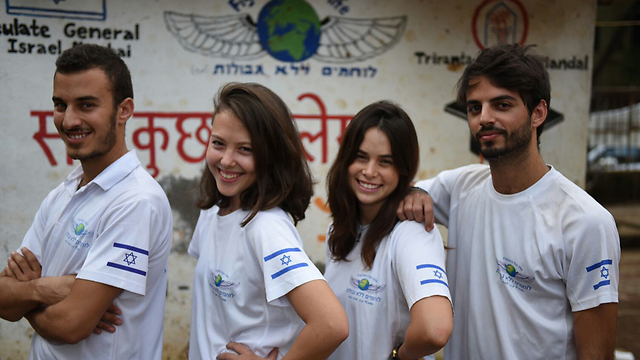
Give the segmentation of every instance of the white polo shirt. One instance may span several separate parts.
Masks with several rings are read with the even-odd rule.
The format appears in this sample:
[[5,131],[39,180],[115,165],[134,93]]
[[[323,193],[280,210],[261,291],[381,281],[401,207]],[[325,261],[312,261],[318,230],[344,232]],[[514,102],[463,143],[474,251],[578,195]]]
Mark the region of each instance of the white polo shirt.
[[163,189],[142,167],[134,152],[130,151],[108,167],[84,187],[77,189],[82,177],[82,168],[78,167],[55,189],[46,197],[21,245],[30,249],[42,264],[42,277],[77,274],[77,278],[98,282],[120,288],[124,290],[115,300],[115,304],[122,310],[122,325],[116,327],[115,333],[92,334],[86,339],[72,345],[49,342],[35,333],[32,340],[30,359],[161,359],[164,308],[167,280],[166,268],[171,245],[172,229],[172,219],[170,207]]
[[[345,309],[349,320],[349,336],[328,359],[334,360],[350,359],[359,360],[388,360],[392,350],[404,341],[405,334],[410,322],[410,309],[419,300],[436,295],[443,296],[451,300],[444,265],[444,244],[437,228],[428,233],[424,228],[424,223],[406,221],[397,223],[389,235],[383,238],[377,249],[375,260],[371,269],[366,268],[361,256],[362,241],[358,241],[347,257],[347,261],[335,261],[331,259],[328,249],[325,276],[330,286]],[[368,226],[360,227],[361,239],[365,236]],[[433,359],[432,355],[425,359]]]
[[289,216],[280,208],[261,211],[243,228],[239,225],[247,217],[248,211],[239,210],[224,216],[218,216],[218,205],[201,212],[188,253],[198,260],[194,275],[189,356],[189,360],[214,359],[222,352],[232,352],[224,347],[232,340],[245,345],[258,356],[265,357],[275,347],[279,348],[278,360],[282,358],[289,350],[304,325],[285,295],[296,287],[313,280],[323,279],[322,275],[307,256],[302,247],[302,242]]
[[613,217],[584,191],[552,168],[537,182],[522,192],[510,195],[500,194],[494,189],[489,165],[471,165],[440,173],[434,178],[416,183],[433,196],[436,220],[448,227],[447,271],[456,314],[451,338],[445,349],[445,359],[561,359],[577,359],[573,330],[573,312],[589,309],[604,303],[618,302],[618,289],[620,249],[619,238]]

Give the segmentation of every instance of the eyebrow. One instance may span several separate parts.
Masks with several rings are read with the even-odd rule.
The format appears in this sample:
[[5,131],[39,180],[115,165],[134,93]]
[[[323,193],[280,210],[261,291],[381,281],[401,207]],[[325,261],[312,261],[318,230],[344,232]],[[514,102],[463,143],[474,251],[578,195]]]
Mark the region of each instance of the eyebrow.
[[[226,141],[224,138],[212,132],[211,135],[212,138],[217,138],[215,139]],[[240,142],[237,144],[244,146],[248,145],[251,146],[252,146],[252,142],[250,141],[246,141],[244,142]]]
[[[488,101],[491,102],[496,102],[504,100],[509,100],[516,101],[518,100],[514,97],[509,95],[503,95],[492,98]],[[470,105],[482,103],[478,100],[470,100],[466,102],[467,106]]]
[[[79,97],[74,99],[74,101],[78,102],[87,101],[98,101],[100,100],[98,97],[90,95],[85,96]],[[52,99],[52,101],[57,102],[55,101],[64,102],[64,100],[63,99],[59,97],[53,96]]]
[[[386,154],[384,155],[380,155],[381,158],[388,158],[392,159],[393,158],[391,154]],[[370,155],[367,152],[360,149],[358,149],[358,153],[363,153],[361,154]]]

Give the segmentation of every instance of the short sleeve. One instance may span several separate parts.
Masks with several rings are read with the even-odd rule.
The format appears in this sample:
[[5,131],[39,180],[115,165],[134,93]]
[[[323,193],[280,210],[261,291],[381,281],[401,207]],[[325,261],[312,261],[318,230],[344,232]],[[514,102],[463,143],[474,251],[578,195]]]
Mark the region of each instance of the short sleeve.
[[571,221],[566,228],[567,239],[564,245],[568,247],[565,267],[566,291],[573,311],[580,311],[596,307],[601,304],[606,303],[618,302],[618,292],[620,249],[619,236],[612,216],[603,208],[597,215],[582,216]]
[[[36,214],[33,222],[29,229],[25,235],[20,246],[20,249],[24,247],[28,248],[36,257],[42,265],[42,258],[43,252],[42,248],[42,243],[44,231],[46,224],[43,214],[44,210],[42,205]],[[18,250],[20,253],[22,252]]]
[[[295,228],[288,218],[277,214],[261,212],[247,226],[247,237],[258,259],[263,275],[267,302],[271,302],[285,295],[296,287],[313,280],[323,279],[322,275],[303,250],[302,243]],[[272,303],[276,305],[283,305],[280,303]]]
[[444,245],[440,234],[437,228],[428,233],[424,228],[424,224],[411,221],[407,221],[398,224],[392,233],[392,241],[394,245],[393,262],[396,273],[409,308],[418,301],[424,298],[437,295],[443,296],[451,300],[445,265]]
[[415,186],[419,187],[427,191],[432,198],[434,203],[434,214],[437,222],[446,226],[448,226],[449,220],[451,196],[451,189],[457,177],[457,173],[454,169],[447,171],[443,171],[435,177],[430,179],[417,182]]
[[148,201],[137,199],[116,206],[106,212],[98,228],[97,237],[77,277],[114,286],[141,295],[145,295],[149,259],[150,237],[154,224],[158,224],[158,214]]
[[211,213],[216,214],[218,209],[217,206],[207,210],[201,210],[198,220],[195,227],[192,239],[188,248],[188,254],[195,259],[199,259],[200,254],[201,250],[202,242],[206,237],[206,229],[211,225],[208,221]]
[[20,246],[20,249],[24,247],[28,248],[36,257],[42,266],[43,258],[42,260],[43,252],[43,241],[45,234],[46,224],[49,217],[47,211],[51,207],[51,203],[56,200],[57,195],[64,194],[62,185],[59,185],[57,188],[50,192],[46,198],[42,202],[34,218],[34,221],[25,235]]

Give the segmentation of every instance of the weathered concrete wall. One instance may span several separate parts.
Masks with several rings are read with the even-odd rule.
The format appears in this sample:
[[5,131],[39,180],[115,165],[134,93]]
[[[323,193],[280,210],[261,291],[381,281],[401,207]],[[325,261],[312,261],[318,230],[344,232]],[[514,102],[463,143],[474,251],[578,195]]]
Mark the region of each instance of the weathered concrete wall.
[[[592,52],[596,1],[476,0],[406,0],[384,1],[352,0],[307,0],[319,18],[319,47],[286,43],[291,62],[285,60],[273,49],[265,49],[259,41],[263,26],[259,15],[269,1],[213,0],[172,1],[166,0],[102,0],[66,1],[8,0],[0,6],[0,87],[2,136],[0,166],[0,256],[6,256],[19,245],[44,197],[77,165],[69,162],[52,122],[51,90],[56,54],[80,41],[112,46],[119,50],[132,71],[137,112],[128,124],[127,141],[168,194],[174,211],[175,226],[165,318],[165,359],[181,358],[188,343],[193,260],[185,254],[197,215],[190,198],[201,173],[213,96],[220,86],[230,81],[251,81],[265,84],[281,96],[295,115],[317,184],[316,195],[299,229],[312,260],[324,263],[324,234],[330,219],[325,205],[324,177],[338,148],[338,139],[347,120],[364,106],[376,100],[389,99],[402,104],[416,124],[422,146],[419,179],[430,177],[442,170],[479,161],[469,150],[469,136],[466,122],[443,109],[455,99],[453,88],[465,65],[480,48],[500,41],[538,44],[537,52],[548,57],[553,89],[551,107],[565,118],[542,135],[542,157],[582,187],[584,182]],[[27,358],[31,331],[25,321],[14,324],[0,321],[0,360]],[[300,0],[290,7],[294,13],[306,3]],[[294,22],[292,28],[301,29],[306,22]]]

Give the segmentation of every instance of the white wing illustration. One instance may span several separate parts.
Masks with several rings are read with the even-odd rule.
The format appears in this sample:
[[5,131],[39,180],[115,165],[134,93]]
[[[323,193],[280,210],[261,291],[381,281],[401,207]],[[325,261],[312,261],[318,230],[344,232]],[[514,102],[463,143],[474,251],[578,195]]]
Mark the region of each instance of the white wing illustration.
[[257,32],[257,28],[248,14],[218,16],[203,16],[192,14],[182,14],[170,11],[164,11],[164,18],[167,28],[186,50],[209,56],[245,60],[254,59],[264,56],[266,52],[261,45]]
[[313,59],[330,63],[346,63],[365,60],[385,52],[398,43],[405,30],[407,21],[406,16],[368,19],[356,19],[330,16],[322,22],[320,44]]

